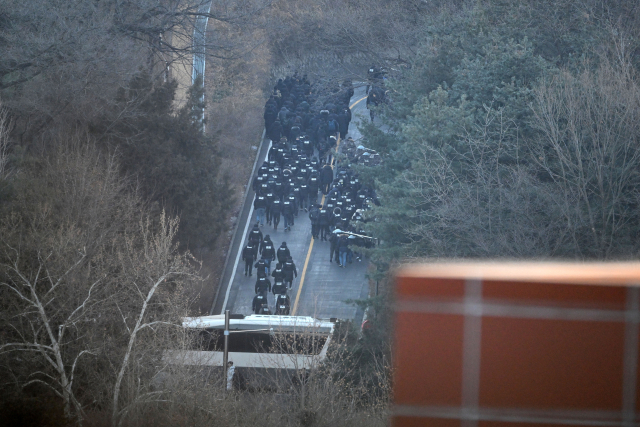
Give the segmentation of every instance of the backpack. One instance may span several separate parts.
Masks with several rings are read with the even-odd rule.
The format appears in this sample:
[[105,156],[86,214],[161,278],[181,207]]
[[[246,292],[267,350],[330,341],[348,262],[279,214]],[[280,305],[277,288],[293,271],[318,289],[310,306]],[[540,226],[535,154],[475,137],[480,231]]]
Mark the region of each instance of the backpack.
[[328,123],[328,130],[331,132],[336,132],[337,130],[337,122],[334,120],[330,120]]

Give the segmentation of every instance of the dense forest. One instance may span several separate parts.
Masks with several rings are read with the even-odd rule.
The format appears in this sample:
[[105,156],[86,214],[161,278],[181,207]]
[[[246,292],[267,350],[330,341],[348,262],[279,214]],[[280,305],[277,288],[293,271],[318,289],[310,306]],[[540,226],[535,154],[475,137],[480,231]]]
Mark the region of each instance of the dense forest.
[[636,259],[638,252],[639,133],[640,103],[638,80],[637,6],[623,2],[488,2],[453,13],[448,12],[435,16],[424,26],[424,37],[408,69],[390,83],[390,103],[383,108],[386,127],[368,126],[366,143],[387,154],[384,166],[370,175],[383,199],[394,200],[393,206],[377,207],[372,231],[386,241],[381,258],[403,259],[428,257],[441,258],[477,257],[601,259]]
[[[374,123],[363,126],[364,144],[382,153],[382,166],[358,169],[362,179],[375,186],[381,204],[369,211],[368,231],[382,242],[368,254],[378,272],[370,277],[385,283],[394,264],[424,258],[511,258],[636,259],[639,247],[640,159],[640,6],[636,1],[570,0],[371,0],[247,0],[228,2],[195,0],[20,1],[0,0],[0,378],[0,424],[13,425],[337,425],[385,425],[390,385],[387,295],[358,303],[369,306],[379,321],[359,339],[345,324],[322,371],[311,377],[304,395],[288,390],[285,401],[274,393],[225,396],[220,379],[207,381],[201,371],[175,368],[162,359],[163,349],[185,345],[189,339],[175,327],[181,316],[195,312],[197,290],[223,262],[210,254],[221,250],[250,169],[237,158],[248,158],[262,131],[262,109],[277,70],[303,70],[309,57],[333,58],[316,78],[363,81],[371,63],[387,69],[387,98]],[[201,47],[207,49],[207,71],[177,103],[178,83],[169,72]],[[210,19],[206,46],[193,46],[193,23],[204,16]]]

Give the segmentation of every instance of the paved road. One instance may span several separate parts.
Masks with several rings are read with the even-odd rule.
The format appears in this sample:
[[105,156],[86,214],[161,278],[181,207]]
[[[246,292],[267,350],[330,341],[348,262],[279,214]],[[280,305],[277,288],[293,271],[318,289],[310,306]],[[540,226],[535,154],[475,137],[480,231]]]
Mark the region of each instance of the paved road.
[[[361,263],[355,260],[345,268],[340,268],[334,263],[329,263],[329,241],[312,240],[310,221],[307,213],[302,210],[295,219],[295,223],[290,231],[284,232],[282,220],[277,231],[267,224],[260,229],[265,234],[269,234],[277,250],[282,241],[286,241],[298,270],[298,274],[289,293],[292,303],[292,314],[326,318],[334,317],[361,321],[363,314],[361,310],[350,304],[345,303],[346,300],[366,298],[368,294],[368,285],[365,275],[368,263],[364,259]],[[249,225],[256,223],[255,214],[251,208],[253,192],[249,191],[245,208],[241,213],[238,228],[231,249],[221,288],[212,312],[216,314],[228,309],[233,313],[252,314],[251,305],[254,296],[255,274],[251,277],[244,276],[244,264],[237,252],[246,244]],[[348,135],[357,141],[361,136],[357,128],[357,124],[362,116],[368,119],[368,112],[366,108],[364,86],[356,89],[351,101],[353,118]],[[260,165],[266,156],[269,140],[263,142],[257,164]],[[274,305],[274,296],[269,293],[269,302],[272,309]],[[245,220],[250,217],[249,224]]]

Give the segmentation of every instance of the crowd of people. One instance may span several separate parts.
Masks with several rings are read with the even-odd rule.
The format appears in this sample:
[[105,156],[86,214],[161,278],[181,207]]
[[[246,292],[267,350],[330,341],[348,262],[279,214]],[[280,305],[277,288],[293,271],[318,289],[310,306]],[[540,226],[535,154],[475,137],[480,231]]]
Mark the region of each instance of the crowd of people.
[[[355,259],[361,261],[361,255],[355,248],[372,244],[372,239],[363,233],[362,224],[365,220],[364,211],[378,201],[372,188],[362,184],[347,162],[337,162],[335,158],[337,143],[346,137],[351,119],[350,100],[354,92],[351,82],[347,81],[323,92],[309,83],[305,76],[294,75],[278,81],[265,107],[264,117],[266,133],[271,142],[267,158],[258,170],[252,184],[255,195],[253,206],[256,213],[256,222],[250,232],[242,254],[245,276],[252,277],[254,267],[256,271],[255,296],[252,303],[253,313],[285,315],[290,314],[291,300],[288,294],[298,271],[285,241],[276,249],[269,234],[262,235],[261,227],[270,226],[277,232],[282,218],[284,232],[290,231],[301,211],[309,215],[314,240],[329,241],[330,261],[344,267]],[[270,309],[267,296],[270,291],[275,296],[275,311]]]

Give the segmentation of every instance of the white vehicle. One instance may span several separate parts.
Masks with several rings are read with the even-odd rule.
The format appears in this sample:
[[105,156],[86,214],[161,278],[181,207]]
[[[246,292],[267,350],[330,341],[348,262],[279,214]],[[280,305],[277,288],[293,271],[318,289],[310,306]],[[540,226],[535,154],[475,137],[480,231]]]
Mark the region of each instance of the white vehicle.
[[[228,360],[233,361],[234,366],[241,368],[294,369],[314,369],[326,356],[328,347],[334,331],[334,322],[303,316],[248,315],[231,315],[229,323],[229,347]],[[183,326],[196,334],[194,350],[175,350],[165,352],[165,358],[169,358],[170,363],[199,366],[223,366],[224,333],[225,321],[224,315],[183,318]]]

